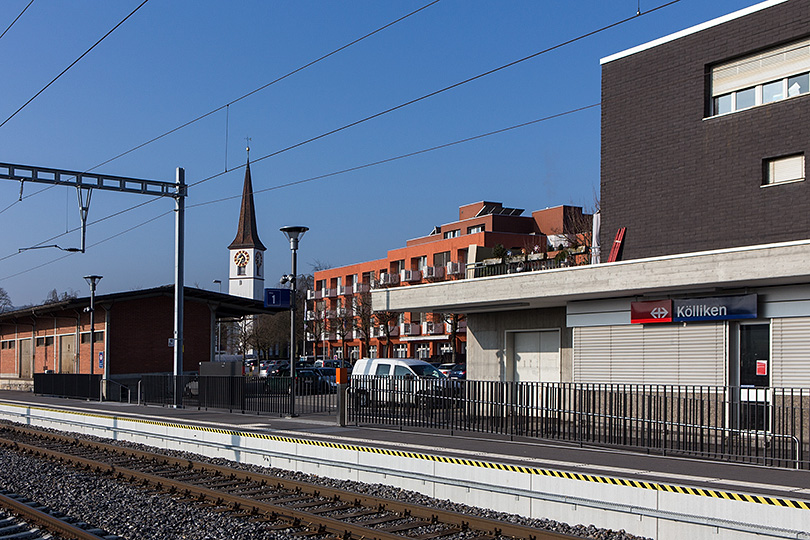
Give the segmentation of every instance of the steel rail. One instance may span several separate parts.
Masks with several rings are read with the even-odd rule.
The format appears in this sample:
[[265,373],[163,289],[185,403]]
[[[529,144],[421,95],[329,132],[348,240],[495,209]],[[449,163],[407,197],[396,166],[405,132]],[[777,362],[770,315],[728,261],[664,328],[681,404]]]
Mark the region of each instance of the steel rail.
[[[441,523],[452,526],[461,531],[478,531],[490,537],[509,537],[528,540],[568,540],[580,537],[534,528],[487,518],[471,516],[455,512],[389,499],[293,480],[274,477],[268,475],[174,457],[51,433],[47,433],[27,427],[5,426],[4,429],[25,433],[37,437],[59,441],[92,449],[98,449],[120,455],[153,461],[193,471],[213,473],[228,479],[258,483],[350,505],[398,513],[403,517],[417,518],[432,523]],[[157,485],[175,485],[174,490],[183,493],[187,488],[200,490],[198,495],[216,499],[229,500],[236,509],[256,507],[262,512],[268,512],[281,518],[284,512],[291,512],[291,519],[314,524],[328,521],[335,529],[328,531],[343,536],[350,531],[355,538],[401,540],[403,536],[384,533],[377,529],[358,527],[356,532],[348,530],[351,524],[320,516],[316,513],[293,511],[289,508],[276,506],[244,497],[235,496],[136,471],[130,471],[137,477]],[[121,472],[126,469],[106,464],[109,471]],[[84,460],[89,468],[96,468],[100,462]],[[24,444],[0,439],[0,444]],[[25,444],[34,452],[43,449]],[[54,453],[63,456],[73,457],[68,454]]]
[[0,505],[18,516],[25,521],[36,525],[48,531],[48,532],[57,534],[68,539],[79,540],[104,540],[104,537],[99,536],[51,515],[5,495],[0,494]]

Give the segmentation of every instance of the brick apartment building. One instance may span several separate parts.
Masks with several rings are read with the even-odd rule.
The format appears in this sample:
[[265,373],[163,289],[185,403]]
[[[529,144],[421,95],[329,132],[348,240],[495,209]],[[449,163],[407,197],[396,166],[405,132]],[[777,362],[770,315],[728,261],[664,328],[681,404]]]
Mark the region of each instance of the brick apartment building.
[[[0,314],[0,387],[26,389],[31,387],[33,374],[49,371],[57,373],[92,373],[101,374],[106,378],[123,380],[147,373],[171,373],[173,369],[173,348],[168,345],[174,326],[173,286],[95,296],[94,358],[90,357],[90,319],[88,311],[90,299],[86,297],[24,308]],[[196,371],[200,362],[213,360],[217,318],[236,318],[252,314],[268,312],[260,301],[192,288],[185,288],[183,371]]]
[[524,210],[504,207],[501,203],[484,201],[460,207],[458,221],[435,227],[429,235],[407,241],[405,247],[389,250],[386,258],[316,272],[314,277],[315,289],[308,292],[308,307],[306,317],[309,340],[318,356],[345,358],[375,357],[448,358],[452,350],[451,341],[455,334],[457,353],[463,355],[466,350],[466,324],[463,311],[449,311],[429,313],[411,312],[388,313],[387,324],[380,324],[380,316],[373,318],[370,326],[361,322],[370,316],[370,290],[465,279],[475,264],[492,257],[497,245],[513,253],[556,253],[555,249],[567,242],[571,234],[590,231],[592,217],[577,207],[559,206],[533,212],[531,216],[522,216]]

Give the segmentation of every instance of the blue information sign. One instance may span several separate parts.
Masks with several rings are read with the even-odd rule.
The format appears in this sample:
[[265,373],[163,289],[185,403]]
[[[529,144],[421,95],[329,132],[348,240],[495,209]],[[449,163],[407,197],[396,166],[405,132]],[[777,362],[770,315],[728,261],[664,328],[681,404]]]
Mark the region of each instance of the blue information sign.
[[672,309],[672,322],[678,322],[722,320],[752,319],[757,318],[757,294],[748,294],[750,295],[691,299],[674,299]]
[[98,367],[101,369],[103,369],[104,365],[104,352],[102,351],[98,353]]
[[266,308],[289,309],[291,305],[291,295],[292,291],[289,289],[280,288],[276,289],[266,288],[264,291],[264,307]]

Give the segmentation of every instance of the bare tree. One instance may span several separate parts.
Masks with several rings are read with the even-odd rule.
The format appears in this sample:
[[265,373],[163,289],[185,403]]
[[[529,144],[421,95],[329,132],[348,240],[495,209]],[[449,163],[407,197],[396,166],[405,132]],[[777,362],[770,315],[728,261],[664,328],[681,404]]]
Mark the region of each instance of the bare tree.
[[78,293],[71,289],[62,293],[58,293],[56,289],[52,289],[48,294],[42,304],[51,304],[69,300],[74,299],[78,297]]
[[371,292],[367,291],[358,294],[353,297],[354,304],[355,322],[354,328],[358,330],[361,334],[360,338],[364,347],[364,353],[368,355],[370,348],[371,334],[375,318],[371,302]]
[[450,338],[449,338],[451,349],[451,361],[456,364],[457,361],[457,347],[459,326],[461,321],[465,320],[465,315],[453,313],[445,313],[441,315],[443,320],[450,328]]
[[[307,322],[307,326],[310,333],[314,335],[313,350],[313,354],[317,360],[318,358],[318,344],[323,333],[327,331],[329,321],[325,317],[324,312],[325,308],[325,304],[322,300],[313,302],[312,316]],[[325,349],[323,352],[324,358],[326,354]]]
[[257,316],[253,321],[247,339],[250,346],[257,351],[259,358],[269,358],[273,349],[276,345],[280,345],[289,341],[289,313],[278,313],[276,314],[265,314]]
[[380,351],[379,357],[392,357],[391,350],[391,323],[396,324],[399,319],[399,313],[392,311],[376,311],[374,314],[377,324],[383,329],[385,340],[386,351]]
[[341,341],[341,349],[343,354],[342,358],[347,359],[347,342],[352,339],[352,333],[354,329],[354,321],[353,306],[339,309],[335,318],[329,320],[329,324],[330,332],[334,332]]
[[0,286],[0,313],[14,310],[13,309],[13,305],[11,301],[10,297],[6,291]]

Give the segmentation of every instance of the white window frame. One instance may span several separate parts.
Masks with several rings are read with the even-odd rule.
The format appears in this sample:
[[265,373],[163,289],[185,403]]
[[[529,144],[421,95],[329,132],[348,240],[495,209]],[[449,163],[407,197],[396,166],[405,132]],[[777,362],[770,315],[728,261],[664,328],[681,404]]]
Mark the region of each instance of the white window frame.
[[[762,187],[769,187],[799,182],[804,181],[806,177],[806,166],[804,154],[795,154],[774,158],[765,159],[763,163],[763,178]],[[798,165],[801,169],[801,176],[792,175],[781,180],[772,178],[775,174],[784,176],[785,172],[775,172],[775,168],[781,166],[783,170],[786,168],[794,168]],[[794,161],[800,159],[800,164]]]

